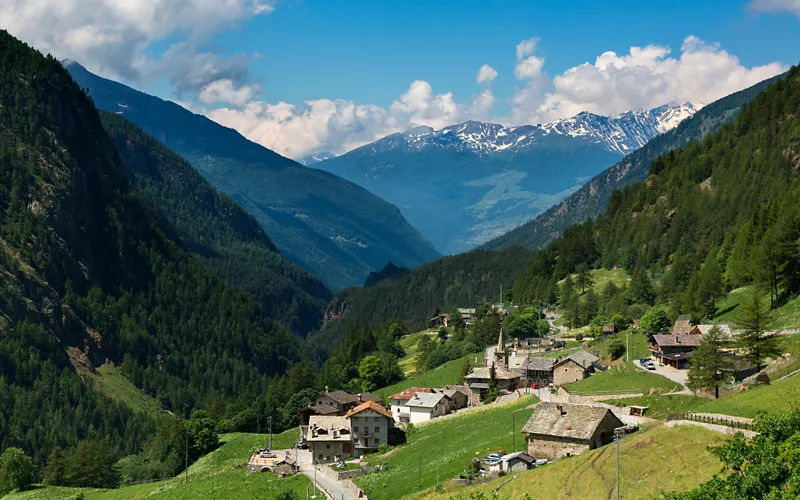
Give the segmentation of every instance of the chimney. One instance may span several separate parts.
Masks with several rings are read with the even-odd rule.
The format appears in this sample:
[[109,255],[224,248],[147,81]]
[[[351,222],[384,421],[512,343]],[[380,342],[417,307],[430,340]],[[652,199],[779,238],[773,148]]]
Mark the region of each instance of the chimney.
[[557,409],[559,413],[563,416],[566,413],[563,410],[563,406],[561,404],[557,404]]
[[327,394],[329,391],[329,389],[327,385],[325,387],[325,393]]

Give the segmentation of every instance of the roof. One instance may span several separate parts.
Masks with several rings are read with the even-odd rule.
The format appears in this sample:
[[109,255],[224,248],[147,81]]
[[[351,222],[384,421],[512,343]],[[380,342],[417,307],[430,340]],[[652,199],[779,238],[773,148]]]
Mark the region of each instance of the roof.
[[476,382],[471,384],[470,387],[474,389],[487,389],[489,388],[489,384],[487,383]]
[[358,403],[358,398],[344,391],[338,390],[324,394],[339,404]]
[[529,357],[523,365],[523,368],[527,370],[538,371],[551,371],[556,362],[556,358],[549,358]]
[[407,407],[430,408],[434,408],[442,399],[446,398],[446,395],[442,393],[428,393],[420,392],[407,402]]
[[651,337],[656,345],[660,347],[678,347],[682,346],[697,347],[702,339],[702,335],[692,334],[656,334]]
[[458,308],[458,312],[462,314],[468,314],[472,315],[476,314],[476,309],[474,308]]
[[312,415],[309,421],[309,429],[307,433],[307,441],[311,442],[320,441],[350,441],[351,435],[349,420],[343,416],[328,416]]
[[465,385],[451,385],[443,387],[443,393],[447,396],[452,398],[456,393],[460,393],[466,396],[470,395],[469,394],[469,388]]
[[508,461],[516,459],[522,460],[528,463],[535,463],[536,459],[524,451],[516,452],[502,456],[500,461]]
[[568,357],[568,359],[572,359],[585,368],[587,368],[600,359],[599,357],[585,350],[582,349],[574,354]]
[[333,406],[326,404],[318,404],[301,409],[299,412],[310,411],[318,415],[329,415],[334,414],[339,412],[339,409]]
[[587,440],[591,439],[601,422],[609,415],[615,422],[615,427],[620,427],[624,424],[607,408],[585,405],[545,402],[541,402],[536,407],[534,413],[523,428],[523,433]]
[[371,393],[367,392],[365,392],[358,394],[357,397],[360,402],[372,401],[377,403],[381,403],[381,398]]
[[363,403],[348,411],[345,417],[348,418],[357,413],[367,410],[372,410],[383,415],[388,418],[392,418],[392,413],[381,405],[373,401],[367,401]]
[[[522,377],[519,373],[509,371],[499,366],[495,366],[495,377],[499,380],[509,380]],[[484,379],[489,380],[491,367],[474,368],[470,374],[465,377],[465,379]],[[468,384],[471,386],[475,384]]]
[[733,338],[733,332],[729,324],[697,324],[692,331],[693,334],[705,335],[715,326],[719,328],[724,336],[729,338]]
[[690,317],[681,316],[674,324],[672,330],[671,334],[688,334],[693,328],[691,324]]
[[678,353],[670,353],[661,355],[663,358],[676,361],[681,360],[689,359],[693,356],[693,352],[680,352]]
[[431,388],[413,387],[395,394],[389,397],[389,399],[396,400],[408,400],[412,398],[415,394],[419,392],[428,393],[432,393],[435,391]]

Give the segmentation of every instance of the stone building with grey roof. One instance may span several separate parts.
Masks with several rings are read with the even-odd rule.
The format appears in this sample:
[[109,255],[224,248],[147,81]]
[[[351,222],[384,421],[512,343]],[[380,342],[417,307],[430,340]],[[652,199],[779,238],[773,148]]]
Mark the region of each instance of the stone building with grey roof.
[[521,431],[527,435],[528,453],[538,459],[557,460],[563,457],[569,457],[607,444],[613,440],[615,429],[624,425],[609,409],[594,406],[549,402],[541,402],[536,407],[533,414]]

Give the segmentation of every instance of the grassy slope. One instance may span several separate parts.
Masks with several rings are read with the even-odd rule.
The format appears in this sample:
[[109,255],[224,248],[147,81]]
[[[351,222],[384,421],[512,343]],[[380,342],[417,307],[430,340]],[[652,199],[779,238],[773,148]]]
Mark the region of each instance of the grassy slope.
[[459,378],[462,365],[465,359],[469,359],[473,367],[483,365],[483,353],[473,353],[458,359],[450,361],[432,370],[427,371],[420,374],[413,374],[404,380],[390,386],[375,391],[375,394],[383,398],[411,387],[425,387],[438,388],[450,384],[459,384],[462,382]]
[[[648,395],[653,390],[667,392],[680,389],[679,385],[661,376],[646,372],[637,367],[632,363],[637,359],[649,355],[646,336],[639,333],[631,333],[627,338],[627,342],[630,349],[630,362],[618,361],[605,372],[599,372],[586,379],[566,387],[567,392],[576,394],[605,393],[609,394],[614,393],[642,392]],[[626,336],[623,332],[621,339],[626,343]],[[602,353],[603,349],[602,343],[599,348]]]
[[163,409],[159,402],[136,387],[123,375],[118,367],[109,364],[105,364],[96,369],[96,373],[86,372],[94,387],[113,399],[123,403],[135,411],[155,414],[161,412]]
[[483,411],[477,411],[435,422],[416,429],[408,439],[408,444],[396,448],[384,455],[369,456],[369,464],[384,464],[387,470],[365,476],[355,481],[367,490],[371,499],[395,499],[413,492],[417,486],[418,467],[421,459],[423,467],[419,470],[423,489],[434,486],[438,475],[441,481],[446,481],[460,474],[473,458],[501,450],[512,452],[512,429],[517,449],[524,449],[524,439],[520,431],[533,412],[532,406],[536,401],[536,397],[528,397],[496,408],[488,407]]
[[[705,448],[723,443],[726,436],[698,427],[682,427],[670,429],[661,425],[655,425],[644,429],[624,439],[620,446],[620,465],[621,497],[629,500],[661,498],[660,491],[687,490],[709,479],[720,467],[720,462]],[[504,477],[479,487],[462,488],[447,482],[444,494],[438,495],[432,490],[420,493],[421,498],[465,497],[477,491],[483,492],[490,499],[492,491],[504,484],[498,493],[501,499],[523,499],[527,493],[538,500],[575,499],[599,499],[612,498],[615,491],[616,455],[613,444],[605,447],[529,471]]]
[[[800,297],[796,297],[770,312],[770,320],[768,326],[769,329],[795,329],[800,327]],[[718,322],[729,322],[735,324],[740,313],[739,306],[749,295],[752,291],[752,287],[742,287],[731,291],[722,299],[717,302],[718,315],[713,319]],[[768,298],[765,294],[762,298],[762,303],[766,306],[770,303]]]
[[[303,476],[280,479],[270,473],[247,475],[245,465],[253,448],[266,445],[266,437],[262,434],[233,433],[221,436],[222,447],[203,457],[189,468],[188,484],[184,475],[168,480],[108,490],[76,488],[40,488],[7,496],[8,500],[71,499],[77,492],[82,492],[87,500],[187,499],[206,498],[225,499],[248,498],[271,498],[284,491],[290,490],[295,492],[299,498],[305,494],[306,486],[311,483]],[[273,437],[273,448],[287,448],[294,444],[297,436],[297,429],[293,429]]]
[[[590,288],[594,290],[594,292],[600,294],[609,282],[614,282],[617,286],[626,285],[630,282],[630,277],[625,269],[620,268],[611,270],[601,268],[592,270],[589,273],[594,284]],[[577,279],[577,274],[573,274],[572,278],[574,284]],[[563,284],[564,279],[563,279],[558,282],[559,287]]]
[[427,335],[438,341],[435,332],[424,331],[407,335],[401,338],[399,342],[406,354],[404,357],[399,360],[399,364],[403,371],[405,376],[410,376],[414,374],[415,370],[414,361],[417,351],[417,344],[422,336]]

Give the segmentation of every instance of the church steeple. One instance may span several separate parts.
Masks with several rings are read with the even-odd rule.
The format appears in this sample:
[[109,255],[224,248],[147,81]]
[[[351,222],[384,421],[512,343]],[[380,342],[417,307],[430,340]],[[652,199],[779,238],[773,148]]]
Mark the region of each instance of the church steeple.
[[497,350],[500,351],[504,351],[505,349],[504,337],[503,332],[503,327],[501,322]]
[[501,324],[500,331],[498,340],[498,344],[494,354],[495,354],[495,364],[499,366],[503,369],[508,369],[508,354],[505,347],[502,323]]

